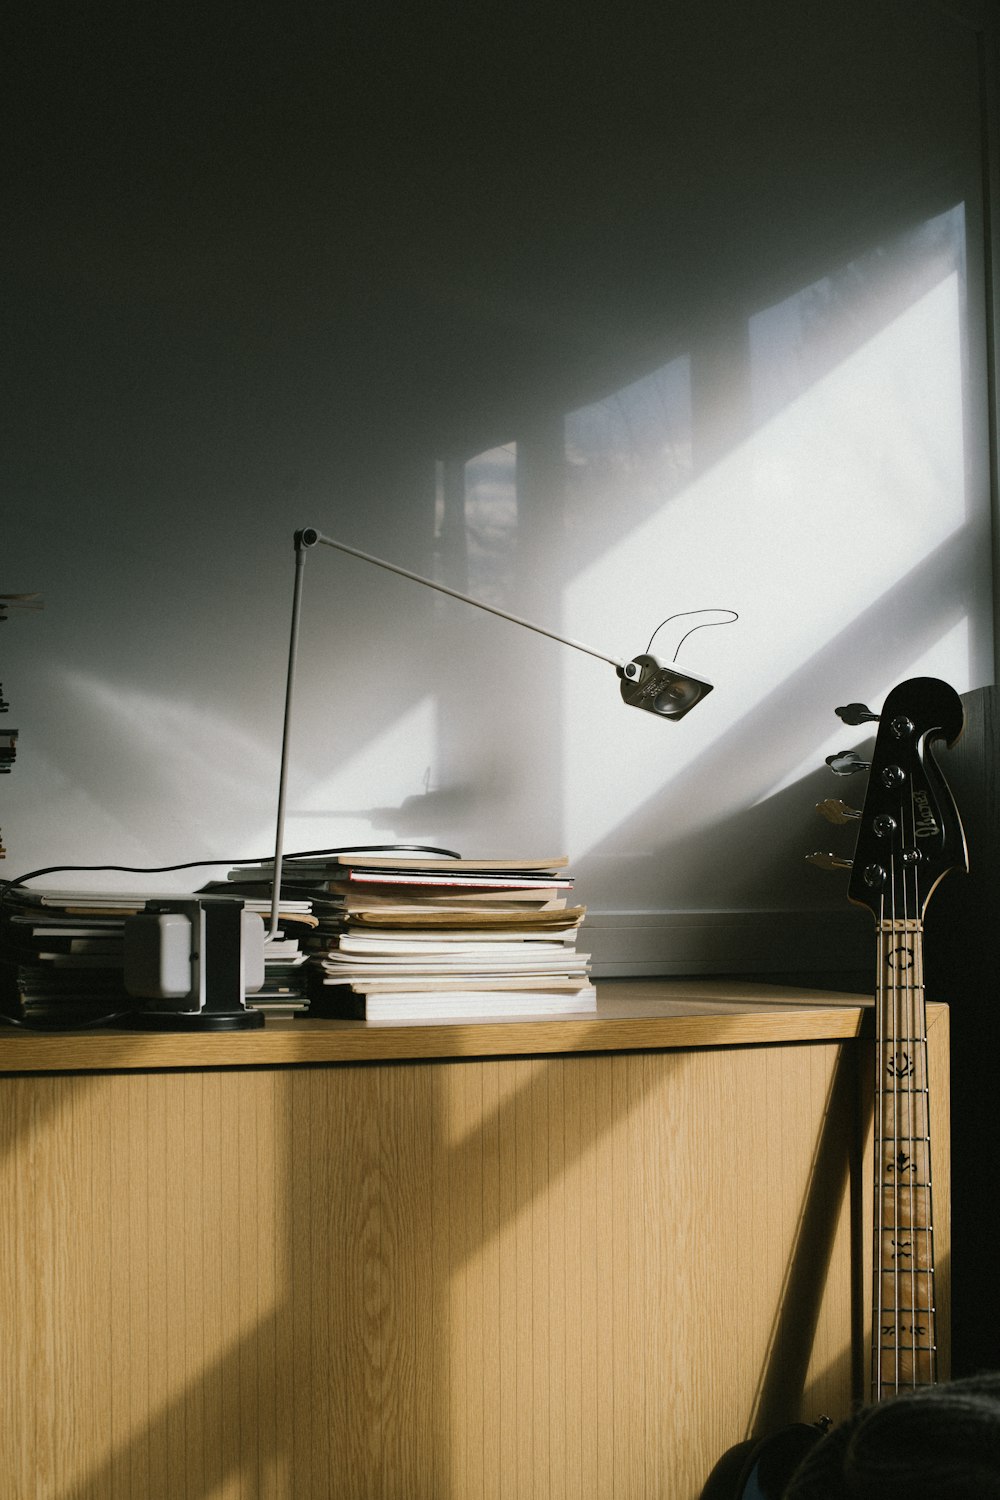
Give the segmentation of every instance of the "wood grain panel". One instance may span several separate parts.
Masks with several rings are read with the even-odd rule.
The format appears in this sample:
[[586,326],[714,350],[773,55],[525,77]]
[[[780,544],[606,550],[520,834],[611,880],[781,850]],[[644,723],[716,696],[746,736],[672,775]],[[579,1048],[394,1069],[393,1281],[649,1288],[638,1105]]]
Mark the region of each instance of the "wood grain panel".
[[[14,1334],[0,1342],[0,1415],[6,1440],[0,1500],[253,1500],[578,1500],[694,1500],[717,1454],[761,1423],[848,1410],[860,1326],[852,1285],[850,1169],[860,1162],[859,1088],[868,1048],[851,1041],[356,1066],[6,1077],[0,1081],[0,1320]],[[936,1116],[939,1262],[947,1262],[947,1096]],[[939,1011],[930,1032],[934,1079],[946,1081],[947,1016]]]

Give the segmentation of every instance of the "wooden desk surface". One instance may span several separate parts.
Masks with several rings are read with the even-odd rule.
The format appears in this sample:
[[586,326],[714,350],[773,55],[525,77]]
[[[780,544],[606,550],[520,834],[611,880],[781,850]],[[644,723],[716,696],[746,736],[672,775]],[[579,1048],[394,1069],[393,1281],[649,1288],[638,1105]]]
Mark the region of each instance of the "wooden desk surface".
[[716,979],[610,979],[599,982],[597,1015],[501,1021],[451,1021],[441,1024],[320,1020],[269,1021],[263,1029],[245,1032],[145,1033],[106,1029],[50,1034],[0,1029],[0,1073],[215,1068],[412,1060],[428,1058],[508,1056],[722,1046],[841,1039],[857,1035],[869,997],[772,984]]

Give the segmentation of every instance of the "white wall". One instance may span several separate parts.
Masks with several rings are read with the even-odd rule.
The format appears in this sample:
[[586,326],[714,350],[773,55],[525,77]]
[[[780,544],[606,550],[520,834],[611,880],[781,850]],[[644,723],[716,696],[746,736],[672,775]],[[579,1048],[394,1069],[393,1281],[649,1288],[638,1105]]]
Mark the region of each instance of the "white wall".
[[[555,21],[538,44],[550,66],[504,74],[503,109],[468,59],[494,55],[484,34],[432,54],[440,77],[432,106],[405,35],[351,75],[354,129],[343,135],[343,83],[325,90],[314,34],[273,62],[268,34],[245,37],[230,73],[181,46],[156,54],[157,92],[126,47],[110,71],[49,68],[23,116],[50,124],[22,134],[1,591],[41,590],[46,609],[2,625],[2,682],[21,736],[17,768],[0,788],[7,874],[54,864],[156,864],[265,855],[273,829],[294,528],[307,524],[617,655],[637,653],[668,614],[715,605],[739,611],[739,623],[694,634],[679,659],[717,688],[678,725],[623,707],[612,668],[324,549],[310,557],[289,801],[288,848],[415,839],[484,855],[569,853],[604,969],[790,968],[855,963],[867,940],[840,887],[802,864],[809,849],[850,842],[814,820],[813,803],[834,790],[822,757],[862,738],[832,716],[838,702],[880,699],[905,676],[940,675],[962,692],[994,677],[979,98],[975,32],[929,3],[832,6],[821,25],[799,5],[676,7],[662,32],[560,38]],[[50,885],[135,886],[136,876],[49,876]],[[147,882],[179,889],[212,870]],[[668,660],[680,635],[669,625],[656,639]]]

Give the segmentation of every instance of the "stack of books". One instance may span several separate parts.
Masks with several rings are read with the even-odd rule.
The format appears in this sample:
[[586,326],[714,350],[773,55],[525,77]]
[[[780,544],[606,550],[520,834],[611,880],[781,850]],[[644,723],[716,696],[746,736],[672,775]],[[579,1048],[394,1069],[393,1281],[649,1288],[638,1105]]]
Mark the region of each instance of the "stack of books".
[[[575,1014],[594,1010],[597,996],[589,979],[589,955],[578,950],[577,940],[585,909],[569,903],[573,885],[564,857],[541,860],[466,859],[362,852],[319,860],[291,859],[285,865],[282,891],[309,892],[316,924],[303,942],[309,953],[311,1015],[421,1021]],[[245,882],[250,871],[237,868],[230,878]]]
[[143,909],[144,899],[130,896],[38,891],[17,888],[4,894],[0,917],[0,1009],[7,1017],[34,1025],[86,1025],[127,1013],[137,1004],[125,991],[123,976],[123,932],[125,920]]

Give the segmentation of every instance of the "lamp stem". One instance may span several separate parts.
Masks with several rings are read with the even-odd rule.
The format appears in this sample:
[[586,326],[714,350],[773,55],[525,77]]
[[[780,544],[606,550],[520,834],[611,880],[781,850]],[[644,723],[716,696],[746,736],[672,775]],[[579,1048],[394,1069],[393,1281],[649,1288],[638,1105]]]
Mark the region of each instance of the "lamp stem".
[[295,548],[295,569],[291,627],[287,669],[279,783],[271,907],[269,925],[266,940],[273,940],[278,929],[283,853],[286,796],[288,771],[291,715],[297,651],[306,548],[297,534]]

